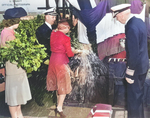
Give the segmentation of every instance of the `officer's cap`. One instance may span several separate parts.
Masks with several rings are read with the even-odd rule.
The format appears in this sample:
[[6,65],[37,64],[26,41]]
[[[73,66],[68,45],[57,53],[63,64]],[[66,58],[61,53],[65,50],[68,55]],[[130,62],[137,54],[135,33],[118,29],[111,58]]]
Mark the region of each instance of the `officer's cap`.
[[52,7],[54,8],[51,8],[43,12],[43,14],[47,15],[51,15],[54,16],[58,15],[56,11],[56,8]]
[[113,7],[111,7],[111,11],[113,12],[113,17],[116,17],[116,15],[130,8],[131,4],[119,4],[121,5],[117,5]]

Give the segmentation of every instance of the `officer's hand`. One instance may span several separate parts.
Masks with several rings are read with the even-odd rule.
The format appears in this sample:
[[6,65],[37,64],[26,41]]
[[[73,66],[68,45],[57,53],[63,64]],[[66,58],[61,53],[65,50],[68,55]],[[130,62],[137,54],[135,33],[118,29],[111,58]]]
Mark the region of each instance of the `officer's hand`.
[[78,19],[74,17],[76,16],[73,15],[72,18],[72,22],[73,26],[76,26],[77,22],[78,24]]
[[48,58],[45,62],[44,60],[44,64],[46,65],[49,65],[49,60]]
[[135,81],[131,79],[126,77],[126,80],[129,84],[133,84],[134,82]]

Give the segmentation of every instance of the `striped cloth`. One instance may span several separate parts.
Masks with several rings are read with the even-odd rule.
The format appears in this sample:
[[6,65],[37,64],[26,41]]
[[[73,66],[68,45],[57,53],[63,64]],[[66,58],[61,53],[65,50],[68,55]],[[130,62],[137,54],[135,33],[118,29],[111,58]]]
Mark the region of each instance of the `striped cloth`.
[[[124,33],[124,25],[122,24],[112,17],[112,15],[110,12],[110,8],[112,4],[113,1],[115,2],[116,0],[101,0],[98,5],[96,0],[67,0],[73,7],[74,5],[74,9],[72,10],[73,14],[79,18],[78,27],[78,36],[79,42],[87,44],[94,42],[98,43],[97,44],[104,41],[104,40],[117,34]],[[131,12],[135,14],[134,15],[141,18],[145,21],[145,6],[143,10],[143,8],[142,4],[140,0],[129,0],[129,1],[131,4]],[[141,11],[142,9],[142,13]]]

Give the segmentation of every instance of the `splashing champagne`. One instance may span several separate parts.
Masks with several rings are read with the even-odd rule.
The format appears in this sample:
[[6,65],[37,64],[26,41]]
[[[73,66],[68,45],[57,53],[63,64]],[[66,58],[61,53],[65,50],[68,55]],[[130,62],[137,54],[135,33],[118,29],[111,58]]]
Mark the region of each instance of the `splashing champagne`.
[[[103,62],[94,54],[92,50],[91,45],[83,44],[81,51],[82,53],[79,54],[70,59],[69,65],[74,74],[73,75],[71,79],[72,81],[72,92],[67,96],[66,101],[77,102],[81,103],[90,102],[97,102],[97,100],[95,101],[94,99],[99,99],[98,102],[103,102],[102,98],[103,99],[106,99],[106,89],[107,89],[106,85],[107,85],[105,76],[107,72],[107,69]],[[102,75],[102,79],[101,77]],[[100,98],[97,98],[98,97]]]

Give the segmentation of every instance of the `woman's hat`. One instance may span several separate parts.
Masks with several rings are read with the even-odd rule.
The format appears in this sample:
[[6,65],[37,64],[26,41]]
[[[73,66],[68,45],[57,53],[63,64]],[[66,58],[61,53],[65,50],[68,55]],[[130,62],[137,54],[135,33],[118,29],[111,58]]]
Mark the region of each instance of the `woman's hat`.
[[6,19],[7,21],[7,19],[18,18],[22,17],[27,15],[27,12],[21,7],[17,7],[19,8],[11,8],[6,10],[3,16],[5,20]]
[[130,8],[131,4],[119,4],[121,5],[117,5],[113,7],[111,7],[111,11],[113,12],[113,17],[116,17],[116,15]]

